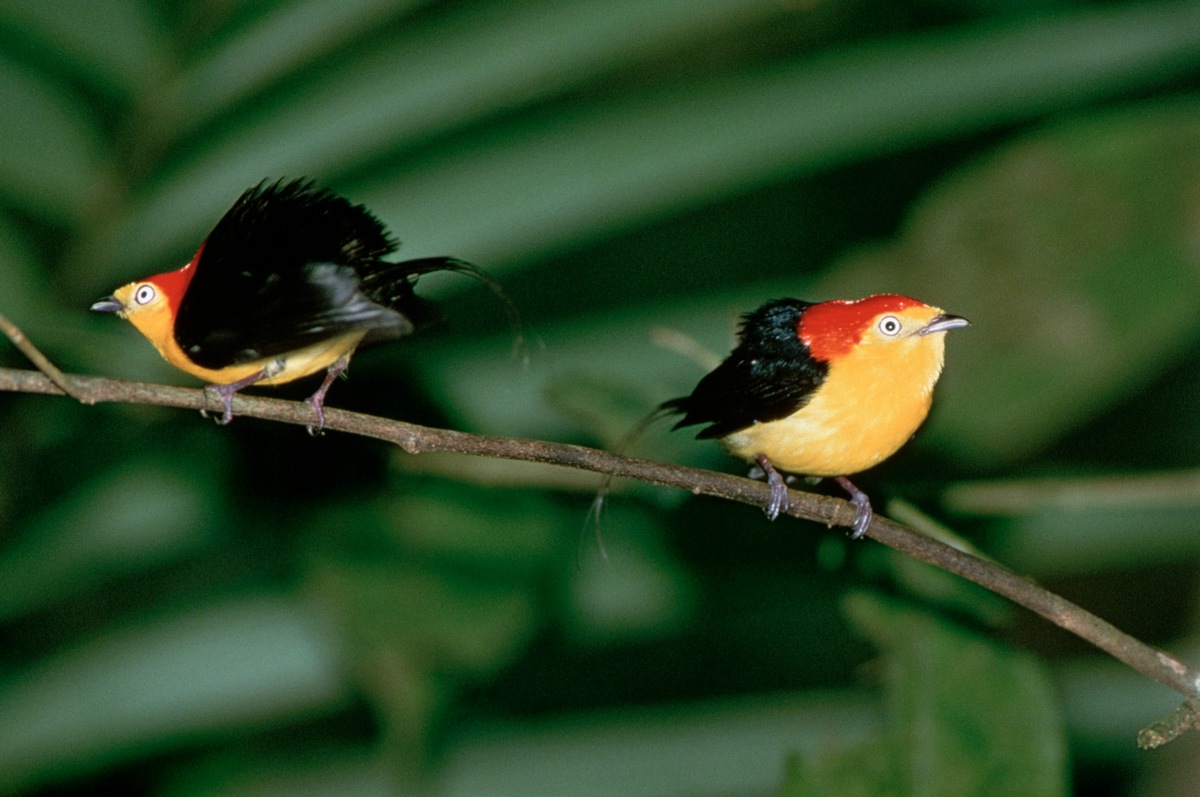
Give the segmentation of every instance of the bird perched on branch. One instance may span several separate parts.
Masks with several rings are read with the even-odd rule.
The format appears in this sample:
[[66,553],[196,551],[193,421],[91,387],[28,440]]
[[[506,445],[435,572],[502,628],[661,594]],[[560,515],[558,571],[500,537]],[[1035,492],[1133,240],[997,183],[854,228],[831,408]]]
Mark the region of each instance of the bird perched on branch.
[[730,453],[754,463],[772,488],[767,514],[773,521],[787,506],[787,486],[780,472],[813,477],[833,477],[848,492],[855,509],[852,538],[860,538],[874,517],[868,497],[845,477],[881,463],[907,442],[927,417],[944,361],[945,332],[967,326],[967,320],[906,297],[887,294],[856,300],[810,303],[794,299],[775,300],[744,316],[736,349],[687,396],[662,403],[658,414],[683,414],[673,429],[705,423],[697,438],[717,438]]
[[447,256],[391,262],[385,259],[399,247],[381,222],[363,207],[303,180],[279,181],[250,187],[222,217],[188,263],[181,268],[126,284],[91,306],[92,311],[115,313],[133,324],[170,364],[205,381],[222,403],[222,425],[232,420],[232,395],[249,385],[284,383],[326,370],[324,381],[308,401],[316,416],[309,433],[324,427],[324,396],[359,347],[405,336],[439,317],[434,305],[414,294],[414,284],[421,275],[443,271],[463,273],[485,282],[503,302],[519,334],[520,322],[513,304],[492,278],[473,265]]

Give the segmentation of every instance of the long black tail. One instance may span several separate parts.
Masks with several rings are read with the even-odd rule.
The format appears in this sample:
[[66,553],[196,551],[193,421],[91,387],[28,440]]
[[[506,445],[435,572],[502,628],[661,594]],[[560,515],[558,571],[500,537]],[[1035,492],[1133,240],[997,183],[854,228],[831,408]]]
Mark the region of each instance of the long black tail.
[[431,303],[413,295],[412,287],[421,275],[439,272],[452,272],[466,275],[482,283],[489,288],[505,308],[513,337],[513,352],[524,362],[528,361],[528,346],[522,318],[516,305],[507,294],[499,282],[484,270],[470,263],[454,257],[427,257],[387,264],[363,278],[363,287],[370,296],[373,289],[392,287],[390,292],[396,295],[387,297],[390,302],[402,303],[409,306],[415,300],[425,305],[426,311],[432,314],[431,318],[439,317]]

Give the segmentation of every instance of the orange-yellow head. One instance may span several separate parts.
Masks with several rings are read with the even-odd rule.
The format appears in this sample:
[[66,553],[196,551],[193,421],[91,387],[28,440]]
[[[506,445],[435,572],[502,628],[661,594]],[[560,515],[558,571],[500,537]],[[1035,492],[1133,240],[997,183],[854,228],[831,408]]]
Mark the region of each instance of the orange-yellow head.
[[168,350],[174,347],[173,338],[174,323],[180,302],[191,279],[199,252],[196,257],[181,269],[151,276],[119,287],[111,295],[93,304],[91,310],[101,312],[112,312],[131,323],[166,356]]
[[204,376],[183,352],[175,340],[174,327],[180,303],[195,272],[195,268],[202,252],[203,246],[188,264],[177,270],[154,275],[119,287],[111,295],[93,304],[90,309],[99,312],[111,312],[128,321],[144,336],[148,339],[168,362],[186,372]]
[[942,310],[907,297],[894,294],[878,294],[863,299],[827,301],[809,306],[800,314],[797,333],[811,357],[830,366],[829,378],[860,382],[863,389],[871,393],[873,383],[883,380],[905,388],[904,393],[929,394],[940,376],[944,360],[944,332],[966,326],[966,319],[945,314]]

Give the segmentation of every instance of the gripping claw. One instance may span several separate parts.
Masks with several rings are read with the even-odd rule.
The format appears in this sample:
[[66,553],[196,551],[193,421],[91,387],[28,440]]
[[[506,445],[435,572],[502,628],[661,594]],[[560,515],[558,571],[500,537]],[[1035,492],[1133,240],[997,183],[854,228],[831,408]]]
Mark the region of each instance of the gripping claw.
[[771,490],[771,496],[767,506],[764,511],[769,520],[774,521],[780,514],[788,508],[788,488],[784,479],[774,467],[766,456],[762,454],[756,454],[755,459],[757,466],[766,477],[767,482]]
[[[232,402],[233,396],[236,392],[261,380],[267,376],[267,370],[260,370],[247,377],[228,384],[212,384],[205,387],[206,391],[216,396],[222,404],[223,410],[221,417],[216,421],[221,425],[226,425],[230,423],[233,417]],[[207,416],[207,411],[201,410],[202,415]]]
[[316,436],[323,431],[325,424],[324,401],[326,395],[336,378],[344,373],[348,367],[349,361],[349,355],[343,355],[327,368],[327,373],[321,385],[305,402],[313,408],[316,418],[316,423],[305,428],[311,436]]
[[860,490],[844,476],[839,476],[834,478],[840,486],[849,494],[851,503],[855,508],[855,517],[851,527],[850,539],[856,540],[862,537],[871,523],[874,515],[868,496]]

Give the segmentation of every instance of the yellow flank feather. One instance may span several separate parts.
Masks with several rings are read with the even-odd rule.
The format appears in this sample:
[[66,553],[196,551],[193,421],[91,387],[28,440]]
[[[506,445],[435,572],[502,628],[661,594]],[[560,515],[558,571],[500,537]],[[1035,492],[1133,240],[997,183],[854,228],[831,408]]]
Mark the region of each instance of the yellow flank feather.
[[124,308],[117,314],[127,320],[152,343],[166,361],[177,368],[212,384],[231,384],[260,372],[266,373],[258,383],[276,385],[299,379],[327,368],[344,355],[353,352],[366,333],[357,331],[281,355],[218,369],[209,369],[192,362],[178,344],[173,334],[172,316],[167,298],[159,291],[152,300],[142,303],[133,301],[135,290],[149,283],[132,283],[115,290],[113,296]]
[[904,326],[898,335],[884,335],[873,322],[855,347],[831,363],[825,381],[806,406],[787,418],[756,424],[728,435],[721,441],[731,454],[751,461],[759,454],[765,455],[776,468],[792,473],[816,476],[844,476],[865,470],[888,458],[909,440],[927,416],[931,406],[933,390],[943,367],[945,334],[921,335],[920,330],[943,311],[923,306],[887,314],[899,318]]

